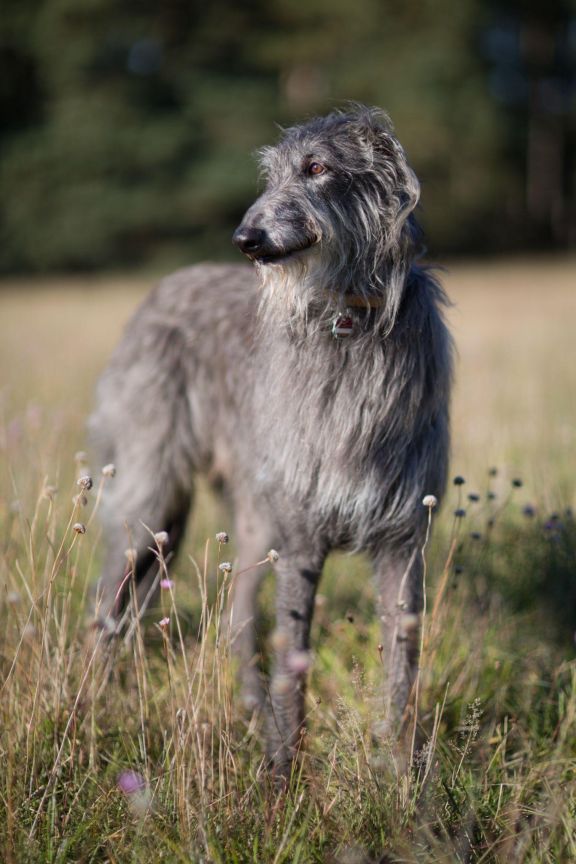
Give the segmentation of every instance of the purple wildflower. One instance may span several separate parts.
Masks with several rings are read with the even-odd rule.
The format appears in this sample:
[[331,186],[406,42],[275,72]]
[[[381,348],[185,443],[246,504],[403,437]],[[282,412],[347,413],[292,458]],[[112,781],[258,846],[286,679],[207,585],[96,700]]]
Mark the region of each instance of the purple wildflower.
[[142,775],[133,770],[125,770],[118,777],[117,784],[120,790],[125,794],[129,796],[145,790],[146,786],[146,782]]
[[306,674],[312,664],[312,659],[309,651],[294,650],[289,652],[287,656],[286,663],[289,670],[294,674],[302,676]]
[[118,777],[117,784],[120,790],[126,795],[129,807],[134,816],[140,818],[144,818],[150,810],[152,802],[152,795],[149,787],[144,778],[137,772],[132,770],[128,770],[121,773]]

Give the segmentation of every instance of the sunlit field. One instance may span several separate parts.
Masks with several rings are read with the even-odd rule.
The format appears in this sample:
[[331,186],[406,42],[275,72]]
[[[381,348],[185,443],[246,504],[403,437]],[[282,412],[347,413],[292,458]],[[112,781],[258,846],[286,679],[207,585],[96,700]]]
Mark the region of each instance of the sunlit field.
[[[318,596],[308,697],[308,729],[298,767],[286,792],[275,790],[265,769],[259,719],[246,717],[238,703],[223,619],[230,580],[234,579],[234,543],[217,543],[215,532],[230,531],[227,513],[202,488],[184,547],[157,610],[131,626],[131,636],[104,652],[88,616],[88,587],[96,580],[102,545],[97,515],[99,488],[115,478],[95,476],[84,506],[75,478],[89,470],[84,428],[96,380],[133,309],[152,284],[144,278],[55,279],[45,282],[3,282],[0,292],[0,860],[10,862],[341,862],[347,864],[378,862],[568,862],[576,860],[576,712],[574,636],[576,629],[576,528],[572,514],[576,490],[576,258],[450,265],[442,277],[454,304],[448,313],[457,346],[451,481],[441,512],[432,514],[433,538],[425,550],[427,591],[418,705],[402,759],[391,741],[376,744],[371,733],[379,711],[378,683],[382,675],[370,577],[363,561],[337,555],[330,562]],[[272,625],[273,580],[263,590],[262,654]],[[233,563],[230,576],[218,567],[224,560]]]

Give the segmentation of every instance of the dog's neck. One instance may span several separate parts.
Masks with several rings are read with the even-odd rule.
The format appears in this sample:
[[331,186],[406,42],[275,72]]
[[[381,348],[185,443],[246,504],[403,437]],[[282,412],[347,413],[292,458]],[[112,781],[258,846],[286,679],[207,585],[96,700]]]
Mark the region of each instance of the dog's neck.
[[372,297],[358,294],[348,293],[341,293],[334,290],[326,289],[325,294],[327,299],[333,302],[336,307],[351,308],[359,308],[374,309],[381,308],[384,304],[384,299],[373,296]]
[[339,338],[373,332],[385,332],[380,320],[387,307],[387,297],[361,284],[357,286],[353,278],[344,282],[319,259],[312,257],[304,262],[298,259],[288,264],[271,267],[258,267],[257,271],[262,286],[258,314],[260,326],[264,329],[279,327],[283,330],[288,330],[293,337],[308,338],[314,333],[325,333],[328,329]]

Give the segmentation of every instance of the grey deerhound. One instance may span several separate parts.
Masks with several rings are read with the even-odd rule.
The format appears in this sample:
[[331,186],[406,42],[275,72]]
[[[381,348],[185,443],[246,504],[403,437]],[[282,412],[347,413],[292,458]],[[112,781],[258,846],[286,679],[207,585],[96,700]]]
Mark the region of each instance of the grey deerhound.
[[[451,341],[441,315],[446,296],[430,272],[415,262],[422,248],[414,212],[420,186],[384,113],[358,106],[285,130],[278,144],[260,151],[266,187],[244,217],[232,240],[255,266],[198,265],[164,278],[135,314],[98,387],[98,406],[90,425],[102,464],[114,462],[118,471],[105,496],[103,517],[108,550],[99,587],[99,614],[117,620],[127,594],[119,588],[125,575],[126,524],[137,552],[135,578],[141,592],[149,591],[155,572],[149,529],[168,532],[166,551],[176,551],[183,534],[191,500],[193,474],[201,471],[222,482],[234,507],[238,562],[230,625],[247,703],[268,702],[267,748],[279,774],[288,772],[303,724],[306,660],[316,591],[326,557],[331,550],[364,551],[373,560],[381,622],[387,716],[393,724],[401,721],[414,680],[418,657],[418,616],[422,602],[420,553],[426,526],[425,493],[440,496],[444,488],[449,441],[448,416],[451,375]],[[272,548],[277,550],[275,655],[269,694],[265,699],[258,667],[254,625],[260,572],[249,568]]]

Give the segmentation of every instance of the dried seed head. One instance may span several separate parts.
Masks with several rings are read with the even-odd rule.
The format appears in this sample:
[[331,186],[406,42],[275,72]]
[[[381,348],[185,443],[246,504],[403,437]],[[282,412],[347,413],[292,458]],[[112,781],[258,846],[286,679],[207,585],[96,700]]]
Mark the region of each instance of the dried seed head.
[[127,548],[124,553],[130,565],[135,565],[137,558],[137,548]]
[[459,486],[464,485],[466,481],[465,482],[465,478],[460,475],[457,475],[453,480],[454,485]]
[[[370,725],[370,731],[375,738],[383,742],[391,743],[396,741],[397,735],[394,724],[391,718],[374,721]],[[386,771],[389,764],[386,760]]]
[[516,478],[512,479],[512,486],[515,488],[519,488],[523,486],[523,480],[520,478]]
[[490,477],[494,477],[497,476],[498,472],[498,471],[497,467],[491,467],[488,471],[488,473]]
[[289,642],[289,637],[286,631],[281,629],[276,629],[272,634],[271,639],[271,643],[274,650],[278,652],[281,652],[287,649]]
[[81,492],[74,496],[73,495],[72,501],[75,506],[80,506],[82,507],[88,505],[88,500],[86,496],[83,492]]
[[464,508],[459,508],[454,511],[454,517],[457,518],[463,518],[466,516],[466,512]]
[[22,629],[22,638],[27,641],[31,641],[35,637],[36,633],[36,629],[33,624],[28,622]]
[[270,549],[266,557],[272,563],[276,563],[279,559],[279,554],[276,550],[272,549]]
[[160,549],[164,547],[169,541],[169,537],[168,532],[164,531],[159,531],[154,534],[154,539],[157,545]]
[[430,509],[434,509],[438,503],[437,497],[431,494],[427,494],[422,501],[423,506]]
[[57,494],[58,490],[56,486],[52,485],[46,485],[43,490],[43,495],[50,500],[53,500],[54,496]]
[[92,478],[88,475],[82,475],[77,479],[77,484],[82,490],[88,491],[92,488],[93,484]]
[[478,502],[480,499],[480,495],[476,493],[469,493],[467,497],[470,502]]
[[292,676],[280,674],[275,676],[274,677],[271,683],[271,687],[272,693],[278,696],[286,695],[289,693],[294,691],[296,685]]
[[79,465],[83,465],[87,464],[88,458],[86,451],[77,451],[74,456],[75,462]]
[[86,527],[83,523],[79,522],[75,522],[73,526],[73,530],[78,534],[82,535],[86,533]]
[[476,541],[480,540],[482,536],[480,532],[474,531],[469,533],[472,540],[476,540]]
[[102,467],[101,472],[104,477],[114,477],[116,474],[116,467],[112,462]]
[[526,504],[523,508],[522,512],[525,517],[529,518],[533,518],[536,514],[536,510],[534,506],[530,504]]
[[219,564],[219,569],[222,573],[227,574],[229,574],[232,570],[232,564],[229,562],[223,562]]
[[216,541],[220,544],[227,544],[229,541],[229,535],[225,532],[221,531],[223,532],[218,532],[215,536]]
[[101,629],[106,633],[110,635],[116,635],[118,631],[118,624],[117,620],[110,615],[109,615],[104,618],[100,618],[95,622],[95,626]]
[[400,616],[399,625],[399,634],[405,639],[414,638],[418,632],[420,624],[420,615],[413,613],[405,613]]
[[[257,693],[249,692],[243,692],[241,696],[242,705],[246,712],[251,714],[256,711],[261,707],[261,701],[259,696]],[[251,735],[253,734],[250,730],[247,734]]]

